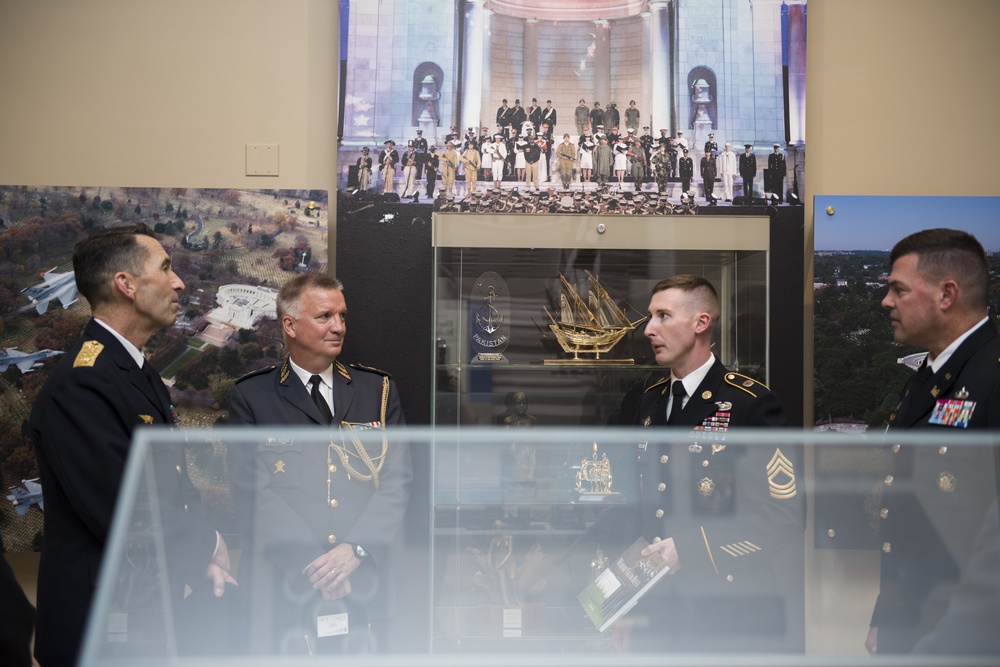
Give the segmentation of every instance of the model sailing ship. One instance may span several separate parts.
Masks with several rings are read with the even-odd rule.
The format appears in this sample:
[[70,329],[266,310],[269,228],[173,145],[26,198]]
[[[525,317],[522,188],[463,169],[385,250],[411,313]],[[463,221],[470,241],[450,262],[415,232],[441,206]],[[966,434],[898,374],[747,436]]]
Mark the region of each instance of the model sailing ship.
[[[585,270],[589,288],[586,302],[563,274],[559,275],[562,286],[558,316],[553,315],[546,306],[545,311],[551,322],[549,326],[563,350],[573,356],[568,359],[545,359],[544,364],[585,364],[600,362],[631,364],[634,359],[601,359],[601,355],[610,351],[628,333],[645,320],[645,316],[631,322],[625,311],[617,305],[596,276]],[[580,358],[580,354],[594,355],[594,358]]]

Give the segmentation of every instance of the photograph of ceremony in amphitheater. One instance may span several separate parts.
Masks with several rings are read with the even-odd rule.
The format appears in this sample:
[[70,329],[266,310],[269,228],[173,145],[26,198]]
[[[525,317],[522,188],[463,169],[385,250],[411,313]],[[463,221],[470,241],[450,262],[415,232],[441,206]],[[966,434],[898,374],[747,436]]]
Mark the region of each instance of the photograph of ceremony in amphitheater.
[[341,196],[372,202],[434,203],[435,210],[485,212],[691,214],[706,206],[731,209],[729,213],[759,213],[767,205],[795,205],[804,191],[806,3],[775,0],[670,1],[624,0],[609,3],[488,0],[359,3],[341,2],[339,163]]

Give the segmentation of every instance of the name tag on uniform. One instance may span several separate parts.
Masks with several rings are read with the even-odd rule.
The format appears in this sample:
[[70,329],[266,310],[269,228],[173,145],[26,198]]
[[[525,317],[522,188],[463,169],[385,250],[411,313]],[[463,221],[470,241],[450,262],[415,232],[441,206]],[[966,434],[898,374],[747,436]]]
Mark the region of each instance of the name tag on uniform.
[[976,405],[976,401],[970,401],[950,399],[942,399],[937,401],[935,407],[929,420],[930,424],[956,427],[961,428],[967,428]]
[[317,636],[321,638],[348,634],[348,613],[326,615],[317,617]]

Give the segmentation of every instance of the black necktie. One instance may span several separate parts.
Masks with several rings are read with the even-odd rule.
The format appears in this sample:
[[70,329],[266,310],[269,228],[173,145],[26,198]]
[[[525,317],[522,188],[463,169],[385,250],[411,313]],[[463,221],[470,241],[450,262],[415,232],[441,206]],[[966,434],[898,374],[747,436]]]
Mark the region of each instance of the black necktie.
[[312,385],[311,395],[313,400],[317,406],[326,424],[332,423],[333,415],[329,405],[320,391],[320,386],[322,383],[322,378],[318,375],[313,374],[310,378],[310,382]]
[[671,389],[673,398],[671,410],[667,423],[669,425],[674,425],[680,422],[680,414],[683,408],[683,399],[687,395],[682,381],[678,380],[674,380]]

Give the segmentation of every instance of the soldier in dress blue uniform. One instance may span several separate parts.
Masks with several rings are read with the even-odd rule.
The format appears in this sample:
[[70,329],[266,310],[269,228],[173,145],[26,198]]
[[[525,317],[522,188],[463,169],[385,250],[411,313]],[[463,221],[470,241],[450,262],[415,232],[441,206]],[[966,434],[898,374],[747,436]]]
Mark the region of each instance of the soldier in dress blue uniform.
[[[997,497],[997,452],[995,447],[957,447],[948,440],[949,433],[980,429],[996,431],[1000,426],[1000,338],[987,310],[988,268],[982,245],[965,231],[931,228],[903,238],[892,250],[888,293],[881,303],[889,312],[896,342],[929,350],[927,358],[907,384],[900,405],[890,417],[887,446],[888,467],[879,514],[882,543],[880,589],[865,646],[872,654],[909,652],[922,637],[933,630],[947,607],[953,590],[967,571],[977,534]],[[940,436],[940,446],[916,447],[892,441],[894,434],[903,428],[931,431]],[[979,545],[981,551],[997,553],[996,544]]]
[[640,534],[652,543],[643,553],[659,552],[674,571],[642,600],[616,635],[618,640],[628,639],[634,650],[677,651],[781,650],[786,645],[786,594],[801,594],[803,581],[776,564],[802,561],[805,499],[800,472],[800,452],[787,447],[726,445],[726,432],[733,427],[784,427],[787,421],[776,396],[755,379],[727,370],[710,349],[720,312],[718,297],[711,283],[699,276],[681,275],[662,280],[654,287],[646,330],[657,364],[670,368],[670,377],[649,387],[641,396],[634,423],[646,428],[669,426],[677,428],[652,431],[638,446]]
[[[170,257],[144,223],[94,233],[75,247],[73,261],[78,290],[89,302],[93,316],[81,336],[65,353],[33,404],[30,423],[45,498],[45,536],[39,569],[36,657],[43,665],[75,665],[135,429],[151,425],[174,426],[177,419],[166,386],[144,358],[142,349],[153,334],[174,324],[178,310],[178,293],[185,286],[171,268]],[[216,596],[222,596],[226,583],[236,583],[229,574],[229,557],[225,542],[203,517],[200,496],[188,476],[183,448],[160,445],[153,448],[150,455],[164,534],[172,537],[164,544],[175,610],[191,612],[187,599],[182,602],[185,584],[211,586]],[[178,627],[180,649],[187,638]]]
[[392,437],[387,428],[405,423],[396,386],[385,372],[362,366],[346,366],[338,361],[346,331],[346,305],[341,282],[327,274],[313,273],[296,276],[280,289],[276,309],[290,356],[280,365],[263,369],[238,380],[231,394],[231,423],[257,425],[261,432],[281,436],[282,429],[267,429],[271,425],[316,425],[318,438],[307,442],[279,437],[263,439],[252,448],[231,450],[231,467],[241,522],[250,539],[246,577],[257,602],[251,611],[251,651],[269,653],[370,652],[394,606],[393,580],[388,563],[389,551],[403,521],[412,473],[407,445]]

